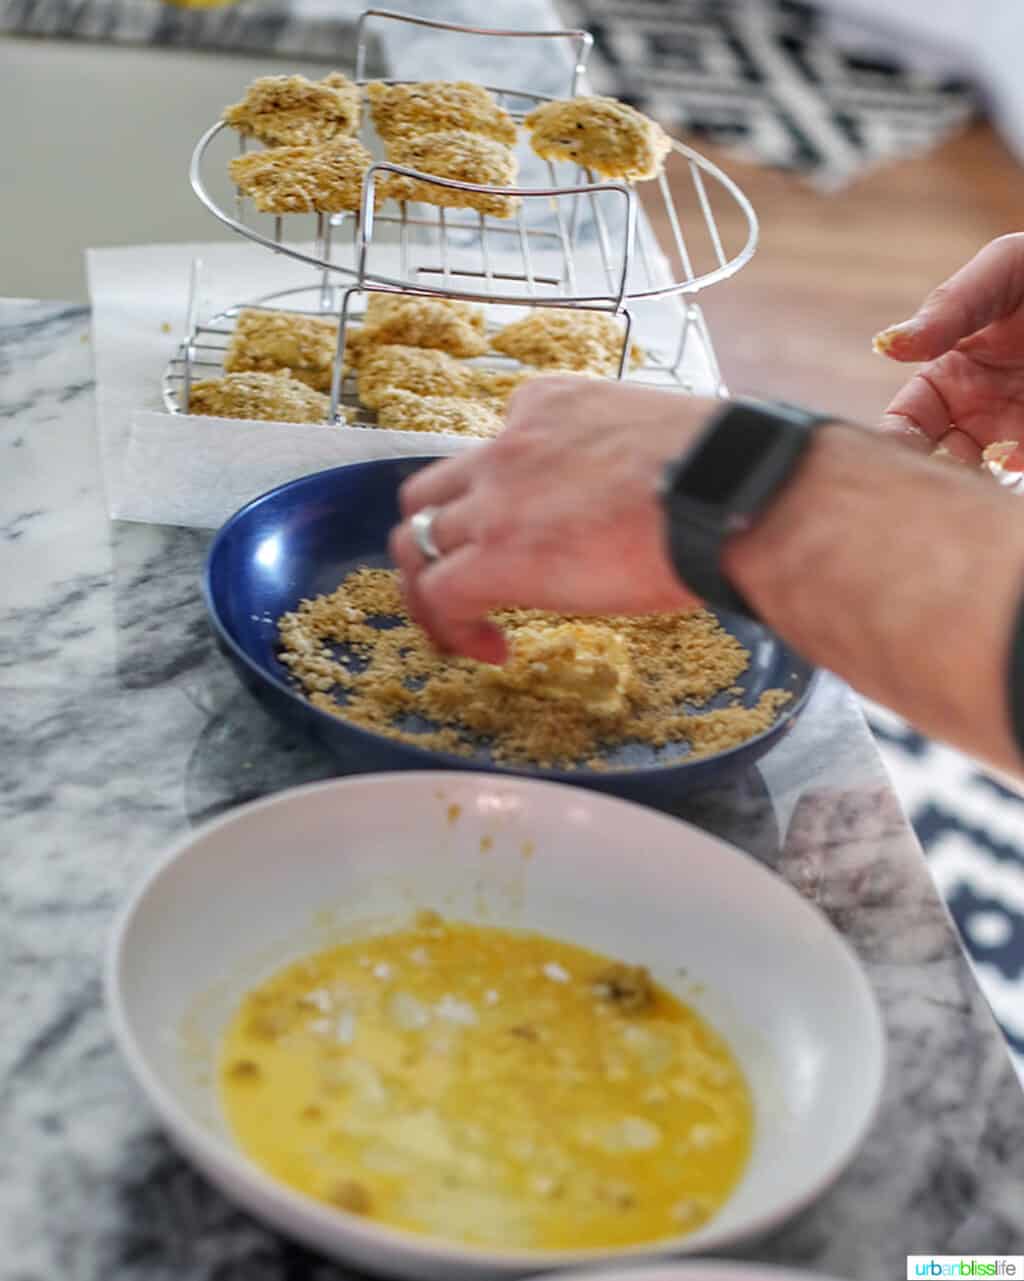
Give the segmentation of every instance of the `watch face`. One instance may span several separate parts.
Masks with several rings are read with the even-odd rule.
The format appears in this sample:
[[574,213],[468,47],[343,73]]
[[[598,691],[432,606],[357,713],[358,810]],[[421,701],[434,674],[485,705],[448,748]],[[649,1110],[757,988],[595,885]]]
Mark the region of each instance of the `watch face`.
[[777,432],[760,415],[750,414],[747,429],[741,432],[712,432],[685,461],[673,487],[674,493],[680,497],[715,506],[726,506],[747,475],[757,469],[763,458],[770,454],[777,439]]

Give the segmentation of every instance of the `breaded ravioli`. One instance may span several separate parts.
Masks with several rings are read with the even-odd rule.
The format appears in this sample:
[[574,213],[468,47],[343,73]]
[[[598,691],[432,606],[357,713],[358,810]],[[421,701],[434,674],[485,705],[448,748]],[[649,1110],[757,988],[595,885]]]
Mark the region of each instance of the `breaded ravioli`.
[[399,345],[376,347],[361,359],[358,369],[358,394],[361,403],[368,408],[379,409],[386,401],[391,390],[395,388],[412,392],[420,396],[444,396],[489,401],[498,400],[502,402],[524,381],[531,376],[529,371],[505,371],[477,367],[463,362],[442,351]]
[[191,385],[188,413],[224,418],[263,419],[272,421],[317,423],[325,421],[329,410],[329,398],[313,390],[304,383],[284,373],[246,372],[199,380]]
[[388,141],[400,135],[462,129],[513,146],[516,140],[516,126],[510,114],[499,106],[490,92],[481,86],[470,82],[433,81],[410,84],[390,84],[373,80],[366,87],[373,122],[381,138]]
[[592,169],[605,178],[635,181],[655,178],[662,170],[664,158],[671,148],[671,141],[658,124],[633,108],[612,98],[593,96],[548,102],[535,109],[525,117],[524,124],[530,131],[533,150],[544,159],[572,161],[582,167]]
[[[388,159],[395,163],[435,176],[472,184],[505,187],[514,185],[519,169],[514,152],[505,144],[461,129],[428,133],[398,135],[387,144]],[[389,173],[382,181],[383,195],[399,200],[414,200],[438,206],[473,209],[502,218],[512,217],[521,203],[519,197],[448,188]]]
[[469,357],[481,355],[488,349],[483,309],[466,302],[438,298],[370,293],[362,326],[346,335],[351,362],[358,364],[364,354],[381,345],[401,345],[442,350],[454,356]]
[[260,77],[250,84],[242,100],[226,108],[223,114],[224,121],[244,135],[253,137],[270,146],[314,144],[353,134],[359,125],[360,103],[358,86],[339,72],[333,72],[316,82],[299,75]]
[[290,372],[292,377],[321,392],[329,392],[337,343],[337,321],[331,317],[323,317],[269,310],[243,309],[239,314],[223,364],[227,372]]
[[260,212],[279,214],[298,212],[336,212],[358,210],[361,202],[364,174],[371,162],[371,155],[355,138],[339,137],[330,142],[306,146],[278,147],[237,156],[229,164],[230,176],[240,191],[251,197]]
[[[523,318],[504,327],[492,340],[492,349],[527,364],[546,370],[563,370],[609,376],[617,374],[624,337],[623,325],[609,313],[563,308],[539,308]],[[630,361],[635,366],[643,363],[644,351],[634,342],[631,346]]]
[[489,402],[450,396],[421,396],[406,390],[391,388],[377,413],[378,427],[415,432],[438,432],[477,437],[492,438],[502,430],[503,420],[500,410]]

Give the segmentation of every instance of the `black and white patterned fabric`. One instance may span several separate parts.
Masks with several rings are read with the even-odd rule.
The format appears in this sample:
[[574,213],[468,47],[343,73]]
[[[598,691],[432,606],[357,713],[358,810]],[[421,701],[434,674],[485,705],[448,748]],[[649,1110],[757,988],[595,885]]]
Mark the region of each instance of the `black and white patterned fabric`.
[[593,91],[622,98],[657,118],[665,127],[736,148],[745,158],[802,173],[821,189],[834,189],[881,163],[928,149],[968,120],[973,111],[972,92],[962,83],[923,75],[904,66],[895,52],[890,60],[844,53],[829,36],[830,22],[811,4],[780,0],[559,0],[560,13],[567,22],[590,30],[596,38],[590,80]]
[[928,740],[891,713],[870,703],[864,706],[885,763],[929,861],[930,868],[956,922],[985,994],[1005,1033],[1020,1074],[1024,1080],[1024,796],[1000,784],[959,753]]

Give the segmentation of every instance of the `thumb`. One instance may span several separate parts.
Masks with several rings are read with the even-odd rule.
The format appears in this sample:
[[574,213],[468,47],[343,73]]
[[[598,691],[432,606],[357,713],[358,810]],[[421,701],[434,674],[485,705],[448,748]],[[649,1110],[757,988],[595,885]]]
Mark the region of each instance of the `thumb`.
[[935,359],[993,322],[1011,315],[1024,299],[1024,233],[1002,236],[989,243],[967,264],[934,290],[910,319],[882,330],[873,340],[873,348],[877,353],[898,361],[918,362]]

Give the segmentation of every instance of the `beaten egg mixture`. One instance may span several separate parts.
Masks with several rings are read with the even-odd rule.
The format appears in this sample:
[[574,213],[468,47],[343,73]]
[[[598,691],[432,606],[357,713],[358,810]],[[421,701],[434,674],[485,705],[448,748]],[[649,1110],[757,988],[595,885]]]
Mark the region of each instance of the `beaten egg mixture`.
[[221,1065],[222,1096],[229,1124],[245,1153],[279,1179],[331,1205],[416,1232],[482,1246],[565,1249],[632,1245],[696,1229],[717,1211],[737,1182],[750,1151],[753,1120],[747,1085],[726,1044],[698,1015],[652,981],[646,971],[543,936],[446,921],[422,912],[412,927],[327,950],[278,973],[246,996],[226,1034]]

